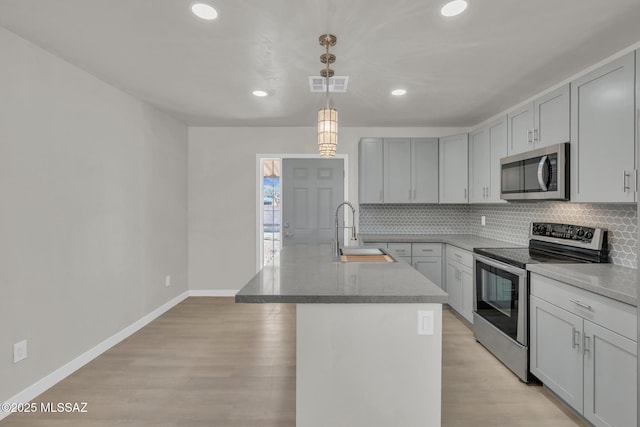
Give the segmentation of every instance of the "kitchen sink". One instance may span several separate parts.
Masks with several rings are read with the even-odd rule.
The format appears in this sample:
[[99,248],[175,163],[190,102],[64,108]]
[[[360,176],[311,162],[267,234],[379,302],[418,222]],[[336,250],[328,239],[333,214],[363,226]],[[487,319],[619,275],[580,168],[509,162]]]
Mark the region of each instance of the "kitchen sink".
[[340,249],[341,255],[350,256],[359,256],[380,255],[385,255],[385,252],[378,248],[374,248],[346,247]]
[[378,248],[340,248],[340,262],[374,262],[387,263],[394,262],[396,261],[383,250]]

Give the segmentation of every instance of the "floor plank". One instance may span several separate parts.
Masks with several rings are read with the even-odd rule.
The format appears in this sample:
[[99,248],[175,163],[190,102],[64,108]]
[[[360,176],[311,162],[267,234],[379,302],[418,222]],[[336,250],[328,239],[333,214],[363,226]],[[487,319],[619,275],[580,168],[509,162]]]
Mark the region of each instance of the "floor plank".
[[[232,298],[189,298],[141,330],[99,357],[37,398],[34,402],[87,402],[88,413],[50,413],[14,414],[0,421],[0,427],[82,427],[89,426],[146,427],[192,426],[241,427],[295,427],[295,306],[272,304],[234,304]],[[443,371],[443,427],[477,426],[583,426],[540,387],[523,384],[474,340],[471,332],[452,312],[444,311]]]

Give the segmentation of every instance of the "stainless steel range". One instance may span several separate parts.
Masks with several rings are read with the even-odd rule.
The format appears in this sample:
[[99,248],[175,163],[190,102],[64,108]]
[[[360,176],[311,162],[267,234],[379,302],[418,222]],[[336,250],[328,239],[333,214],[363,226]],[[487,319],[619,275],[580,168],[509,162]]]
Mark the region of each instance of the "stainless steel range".
[[565,224],[534,222],[530,224],[528,247],[496,248],[475,248],[474,261],[475,295],[473,325],[475,338],[507,366],[524,382],[529,382],[528,326],[529,282],[525,265],[535,263],[608,263],[607,229]]

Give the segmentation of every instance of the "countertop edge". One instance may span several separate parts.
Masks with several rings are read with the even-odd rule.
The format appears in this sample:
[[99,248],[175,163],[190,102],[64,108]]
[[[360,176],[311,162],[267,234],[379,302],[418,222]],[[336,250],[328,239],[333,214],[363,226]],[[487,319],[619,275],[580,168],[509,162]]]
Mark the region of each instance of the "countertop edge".
[[444,304],[448,302],[448,295],[419,296],[397,296],[341,295],[240,295],[236,295],[235,299],[235,303],[257,303],[262,304],[267,303],[282,304],[280,303],[293,304],[382,304],[386,303],[393,304],[423,304],[427,303]]

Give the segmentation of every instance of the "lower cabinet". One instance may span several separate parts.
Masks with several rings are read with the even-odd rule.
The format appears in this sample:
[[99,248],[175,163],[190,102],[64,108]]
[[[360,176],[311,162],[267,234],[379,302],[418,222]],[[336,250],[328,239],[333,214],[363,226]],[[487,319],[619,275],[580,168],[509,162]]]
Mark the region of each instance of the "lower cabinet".
[[367,242],[364,246],[373,247],[381,247],[391,249],[397,258],[406,262],[438,286],[444,289],[442,265],[442,243],[414,243],[396,242],[390,243],[382,242],[378,243],[374,242]]
[[635,308],[597,295],[587,295],[585,291],[532,273],[531,280],[530,317],[530,371],[551,390],[595,426],[622,427],[636,425],[637,344],[632,338],[635,325]]
[[412,266],[422,274],[436,284],[442,288],[442,256],[438,257],[412,257]]
[[471,323],[473,322],[473,257],[471,252],[450,245],[446,245],[446,264],[445,281],[446,285],[445,289],[449,295],[448,300],[449,306],[455,310]]
[[412,243],[412,266],[438,286],[443,288],[442,273],[442,243]]

